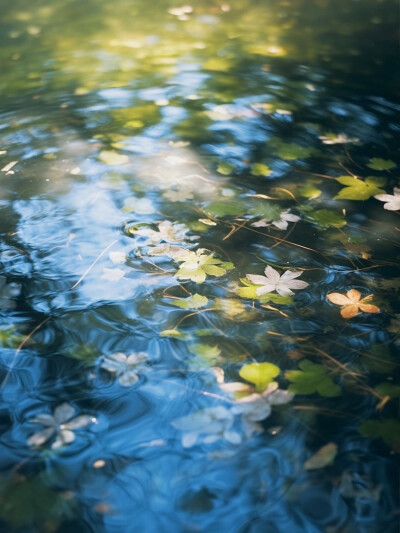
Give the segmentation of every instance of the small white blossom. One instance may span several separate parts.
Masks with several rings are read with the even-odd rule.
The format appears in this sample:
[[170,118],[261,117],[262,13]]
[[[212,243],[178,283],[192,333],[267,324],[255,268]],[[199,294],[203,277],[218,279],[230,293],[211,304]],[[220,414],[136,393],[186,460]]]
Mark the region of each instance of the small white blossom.
[[56,435],[56,440],[52,443],[51,448],[55,449],[75,441],[75,435],[73,430],[84,427],[91,423],[96,422],[96,419],[89,415],[83,415],[73,418],[75,410],[69,403],[64,403],[55,408],[54,415],[43,413],[38,415],[30,421],[31,423],[44,426],[44,429],[32,435],[28,438],[28,445],[37,448],[44,444]]
[[100,366],[118,378],[118,380],[121,386],[128,387],[136,383],[139,378],[137,371],[140,364],[144,363],[148,357],[146,353],[138,352],[140,353],[133,353],[128,356],[122,353],[118,352],[113,354],[104,356],[104,358]]
[[386,202],[384,205],[384,209],[394,211],[400,210],[400,188],[394,188],[393,193],[395,194],[391,195],[387,194],[382,194],[376,195],[373,197],[379,200],[379,201]]
[[309,283],[299,280],[294,279],[298,277],[303,273],[300,271],[296,271],[286,270],[282,276],[274,269],[268,265],[265,270],[265,276],[248,274],[246,277],[251,283],[261,286],[256,290],[256,294],[259,296],[276,291],[276,292],[282,296],[289,296],[294,294],[291,289],[303,289],[307,287]]
[[190,190],[186,189],[180,189],[176,190],[168,190],[163,193],[164,197],[172,202],[183,202],[189,199],[193,199],[194,198],[193,194]]

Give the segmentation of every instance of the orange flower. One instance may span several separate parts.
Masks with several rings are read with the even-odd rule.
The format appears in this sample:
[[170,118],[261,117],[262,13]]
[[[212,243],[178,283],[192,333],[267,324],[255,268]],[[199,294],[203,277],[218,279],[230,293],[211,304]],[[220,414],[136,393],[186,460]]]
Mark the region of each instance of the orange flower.
[[379,307],[365,302],[372,300],[373,295],[371,294],[361,299],[361,293],[355,289],[350,289],[346,295],[338,293],[332,293],[327,295],[328,300],[337,305],[343,306],[340,312],[343,318],[348,319],[356,316],[359,312],[372,313],[376,313],[380,311]]

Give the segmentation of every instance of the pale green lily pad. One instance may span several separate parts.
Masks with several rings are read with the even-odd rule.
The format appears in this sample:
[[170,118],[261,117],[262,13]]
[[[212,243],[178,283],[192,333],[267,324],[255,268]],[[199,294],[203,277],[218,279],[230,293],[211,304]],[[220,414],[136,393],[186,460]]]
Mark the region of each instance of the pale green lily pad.
[[372,168],[370,169],[381,171],[385,170],[389,170],[395,167],[396,167],[396,163],[394,161],[390,160],[386,160],[379,158],[372,158],[367,165],[367,167]]
[[367,177],[364,181],[352,176],[342,176],[335,179],[341,184],[346,185],[333,199],[342,199],[363,201],[367,200],[373,196],[380,194],[385,194],[385,190],[380,188],[386,184],[386,179],[381,177]]
[[240,369],[239,374],[242,378],[254,384],[258,392],[263,392],[274,379],[276,377],[281,373],[279,367],[274,364],[268,362],[264,362],[260,363],[255,362],[255,363],[246,364]]

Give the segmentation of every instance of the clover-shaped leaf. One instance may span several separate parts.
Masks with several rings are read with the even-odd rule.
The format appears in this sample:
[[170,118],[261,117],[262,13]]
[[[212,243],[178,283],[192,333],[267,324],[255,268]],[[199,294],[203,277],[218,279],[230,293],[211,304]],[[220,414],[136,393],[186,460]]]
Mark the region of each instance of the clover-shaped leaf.
[[256,363],[250,363],[245,365],[240,369],[239,374],[243,379],[252,383],[256,386],[256,390],[260,392],[264,391],[273,380],[276,377],[280,374],[280,370],[278,366],[268,362],[264,362],[260,363],[254,362]]
[[318,393],[322,396],[331,397],[339,395],[341,391],[339,386],[334,383],[330,376],[327,375],[327,370],[325,366],[316,364],[306,359],[299,364],[300,370],[290,370],[285,373],[285,378],[293,383],[287,387],[289,391],[294,393],[307,395],[311,394]]
[[371,168],[371,169],[380,171],[385,170],[389,170],[395,167],[396,167],[396,163],[394,161],[390,160],[386,160],[379,158],[372,158],[367,165],[367,167]]
[[335,179],[341,184],[346,185],[334,198],[335,199],[362,200],[367,200],[371,197],[380,194],[385,194],[385,191],[381,187],[386,184],[386,179],[381,177],[367,177],[364,181],[356,177],[350,176],[342,176]]

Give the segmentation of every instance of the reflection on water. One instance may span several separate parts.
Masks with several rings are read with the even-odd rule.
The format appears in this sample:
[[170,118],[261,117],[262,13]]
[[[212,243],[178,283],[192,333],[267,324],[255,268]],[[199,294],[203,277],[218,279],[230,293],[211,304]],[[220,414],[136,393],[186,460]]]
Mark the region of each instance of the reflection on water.
[[398,526],[396,459],[399,450],[398,385],[399,288],[398,151],[396,24],[391,0],[361,1],[196,2],[194,6],[159,0],[150,6],[141,0],[107,2],[52,2],[2,4],[0,57],[2,62],[0,144],[0,382],[0,531],[10,532],[221,531],[242,533],[395,532]]

